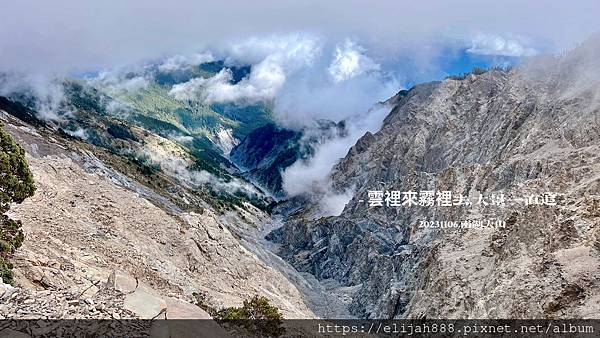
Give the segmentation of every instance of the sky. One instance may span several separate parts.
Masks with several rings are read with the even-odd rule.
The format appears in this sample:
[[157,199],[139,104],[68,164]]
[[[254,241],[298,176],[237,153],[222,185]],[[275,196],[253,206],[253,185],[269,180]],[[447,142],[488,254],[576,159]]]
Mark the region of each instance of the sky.
[[[198,49],[225,45],[230,41],[256,36],[297,32],[311,33],[335,41],[351,38],[360,42],[378,58],[385,58],[392,63],[396,57],[399,61],[411,54],[423,64],[436,59],[445,48],[462,45],[467,47],[472,42],[479,46],[472,50],[481,53],[523,54],[529,51],[558,51],[569,48],[600,28],[597,15],[600,11],[600,2],[591,0],[565,1],[518,1],[514,0],[496,1],[464,0],[450,1],[432,0],[426,1],[290,0],[286,1],[264,0],[244,1],[182,0],[178,1],[142,0],[120,1],[116,0],[92,1],[58,0],[50,1],[19,0],[2,4],[3,18],[0,22],[0,67],[26,71],[47,72],[82,71],[131,63],[172,53],[186,53]],[[512,43],[494,43],[505,40]]]

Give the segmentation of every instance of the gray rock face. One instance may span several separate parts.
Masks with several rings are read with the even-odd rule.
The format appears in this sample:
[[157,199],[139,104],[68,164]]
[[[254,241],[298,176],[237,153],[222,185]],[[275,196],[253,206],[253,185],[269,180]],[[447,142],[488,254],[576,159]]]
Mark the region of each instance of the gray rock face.
[[[393,108],[380,131],[362,137],[330,174],[334,187],[341,191],[354,186],[357,191],[341,215],[307,222],[301,214],[290,220],[277,234],[282,256],[300,270],[312,273],[319,279],[333,278],[346,286],[357,286],[349,309],[357,316],[375,318],[410,317],[492,318],[496,317],[569,317],[600,318],[600,259],[600,100],[600,40],[587,43],[561,58],[538,59],[509,71],[493,70],[483,74],[419,85],[390,99]],[[445,191],[468,196],[504,194],[509,202],[503,207],[477,205],[444,207],[434,206],[369,207],[366,201],[369,190],[419,191],[424,190]],[[420,221],[458,221],[468,219],[484,220],[493,218],[505,221],[505,228],[457,229],[419,228]],[[515,202],[519,197],[557,192],[557,205],[527,205]]]

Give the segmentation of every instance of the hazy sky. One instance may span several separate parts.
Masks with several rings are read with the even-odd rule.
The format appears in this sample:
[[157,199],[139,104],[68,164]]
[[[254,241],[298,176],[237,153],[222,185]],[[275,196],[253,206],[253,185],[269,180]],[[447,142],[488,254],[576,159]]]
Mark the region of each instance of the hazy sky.
[[173,53],[182,53],[207,47],[225,46],[230,41],[238,41],[249,36],[295,32],[309,33],[331,40],[338,41],[348,37],[358,41],[379,59],[394,60],[407,54],[418,55],[418,60],[427,60],[449,45],[473,43],[472,51],[485,54],[497,49],[500,54],[526,54],[541,51],[558,51],[582,40],[591,33],[600,30],[600,2],[591,0],[565,1],[484,1],[478,0],[456,1],[308,0],[288,1],[266,0],[240,1],[185,0],[177,1],[151,0],[138,1],[108,0],[101,1],[83,0],[64,0],[46,1],[21,0],[3,3],[0,24],[0,68],[34,72],[87,70],[134,62]]

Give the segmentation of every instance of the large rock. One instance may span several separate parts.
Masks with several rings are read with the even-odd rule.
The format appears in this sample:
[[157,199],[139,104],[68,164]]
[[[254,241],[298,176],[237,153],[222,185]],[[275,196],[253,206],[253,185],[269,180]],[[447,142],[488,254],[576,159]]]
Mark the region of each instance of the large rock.
[[138,287],[138,281],[134,278],[125,272],[115,270],[109,277],[107,282],[107,286],[112,288],[125,294],[129,294],[135,292]]
[[156,296],[140,288],[125,297],[124,308],[136,314],[143,319],[164,318],[167,305],[163,299]]
[[167,319],[211,319],[210,315],[199,307],[195,305],[176,298],[170,297],[166,297],[167,313]]

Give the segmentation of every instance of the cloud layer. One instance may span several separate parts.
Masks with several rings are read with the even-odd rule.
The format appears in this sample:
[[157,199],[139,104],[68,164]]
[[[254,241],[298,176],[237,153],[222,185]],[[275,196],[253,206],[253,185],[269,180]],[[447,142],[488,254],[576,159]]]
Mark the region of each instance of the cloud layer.
[[231,65],[251,65],[251,71],[246,77],[234,83],[232,71],[226,68],[213,77],[199,77],[173,86],[169,93],[178,100],[200,100],[206,103],[231,102],[239,104],[268,103],[274,107],[275,116],[281,123],[294,127],[304,127],[316,119],[325,119],[337,121],[366,112],[374,103],[387,99],[402,87],[392,74],[383,69],[368,53],[367,49],[350,39],[335,42],[312,34],[287,34],[285,35],[269,35],[235,42],[218,52]]
[[345,205],[353,196],[353,191],[336,192],[331,188],[329,175],[334,165],[347,154],[348,150],[368,131],[374,133],[380,129],[384,119],[390,111],[390,107],[382,104],[376,104],[368,112],[348,118],[345,122],[346,127],[343,133],[335,135],[316,147],[315,152],[310,158],[298,161],[288,168],[282,173],[283,187],[287,194],[291,196],[309,194],[320,197],[321,214],[318,216],[331,215],[338,215],[342,212]]
[[335,57],[328,69],[330,74],[335,82],[338,83],[352,78],[368,72],[380,70],[380,65],[374,62],[372,59],[365,55],[365,50],[349,39],[346,39],[345,43],[341,46],[337,46],[335,50]]

